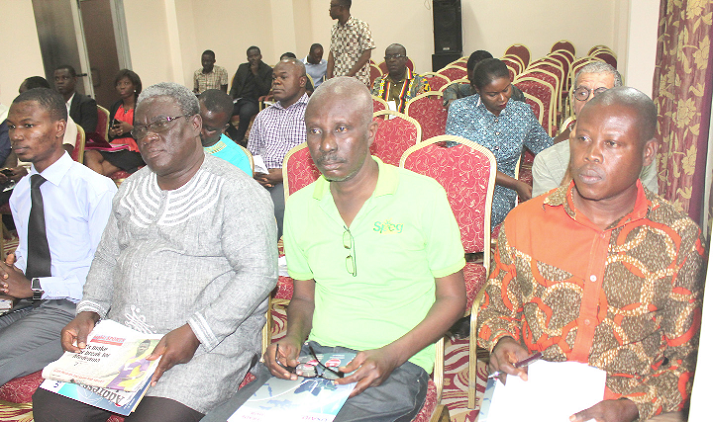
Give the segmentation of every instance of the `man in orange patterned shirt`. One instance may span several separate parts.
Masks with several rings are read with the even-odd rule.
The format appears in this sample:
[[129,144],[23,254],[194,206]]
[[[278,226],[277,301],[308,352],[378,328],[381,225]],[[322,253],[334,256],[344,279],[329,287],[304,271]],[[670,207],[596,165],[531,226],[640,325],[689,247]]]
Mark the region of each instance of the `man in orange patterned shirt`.
[[490,350],[490,370],[527,378],[526,370],[514,368],[512,364],[539,350],[547,361],[577,361],[607,371],[604,401],[571,416],[571,421],[630,422],[634,420],[683,420],[680,411],[688,400],[695,365],[703,287],[703,249],[698,226],[659,196],[644,190],[638,178],[642,168],[656,158],[657,145],[655,138],[656,108],[648,97],[634,88],[612,88],[591,100],[581,111],[575,135],[571,140],[570,167],[574,182],[518,206],[505,219],[479,315],[478,344]]

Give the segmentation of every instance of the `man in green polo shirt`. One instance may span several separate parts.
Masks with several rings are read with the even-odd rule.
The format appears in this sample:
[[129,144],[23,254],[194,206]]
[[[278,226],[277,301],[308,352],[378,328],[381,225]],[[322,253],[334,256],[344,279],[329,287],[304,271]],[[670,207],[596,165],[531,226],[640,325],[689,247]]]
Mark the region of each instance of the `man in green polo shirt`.
[[288,309],[287,336],[267,349],[265,361],[272,374],[279,377],[297,379],[284,367],[296,367],[298,355],[311,353],[303,344],[306,338],[316,353],[339,351],[358,351],[356,358],[340,370],[354,373],[336,381],[340,384],[357,383],[351,396],[338,415],[336,421],[366,420],[373,421],[411,420],[419,411],[425,399],[429,372],[433,369],[435,355],[434,344],[465,311],[466,295],[462,272],[464,257],[459,231],[444,190],[435,180],[382,163],[368,152],[379,125],[372,121],[372,101],[368,89],[352,77],[328,79],[312,96],[306,110],[307,145],[322,176],[318,181],[292,195],[286,204],[284,241],[289,273],[294,280],[294,293]]

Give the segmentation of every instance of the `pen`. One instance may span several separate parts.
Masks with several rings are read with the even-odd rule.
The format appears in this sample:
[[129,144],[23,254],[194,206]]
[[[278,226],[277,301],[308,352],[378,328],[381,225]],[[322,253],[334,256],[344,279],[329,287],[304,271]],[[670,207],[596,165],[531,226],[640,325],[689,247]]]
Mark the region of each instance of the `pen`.
[[[523,368],[528,366],[542,358],[542,352],[536,352],[528,357],[520,361],[513,364],[514,368]],[[500,371],[495,371],[494,373],[489,375],[487,379],[492,379],[497,378],[501,375]]]

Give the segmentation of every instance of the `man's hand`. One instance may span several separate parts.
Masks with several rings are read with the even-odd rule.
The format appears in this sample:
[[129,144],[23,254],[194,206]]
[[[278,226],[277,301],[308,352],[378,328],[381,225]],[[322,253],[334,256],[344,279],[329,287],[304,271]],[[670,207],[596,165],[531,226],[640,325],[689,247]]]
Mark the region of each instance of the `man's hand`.
[[111,129],[111,135],[114,137],[118,137],[125,133],[129,132],[133,129],[132,125],[126,122],[120,121],[115,121],[115,122]]
[[269,174],[261,173],[255,173],[254,176],[255,180],[263,186],[266,187],[272,187],[283,182],[282,173],[282,168],[275,168],[273,169],[269,169]]
[[353,397],[361,393],[367,388],[371,386],[377,386],[385,381],[399,364],[397,356],[388,350],[388,346],[377,349],[359,352],[353,360],[346,366],[339,368],[343,373],[348,373],[356,370],[355,374],[339,379],[335,380],[335,384],[342,385],[357,382],[356,386],[349,397]]
[[[297,359],[299,355],[301,342],[297,341],[293,341],[286,337],[276,343],[270,345],[267,349],[263,357],[265,364],[273,376],[284,379],[297,380],[297,375],[288,371],[285,367],[295,368],[299,363]],[[276,359],[279,359],[279,365]]]
[[527,382],[527,368],[515,368],[513,364],[525,359],[529,356],[528,351],[519,343],[509,337],[503,337],[497,344],[490,354],[489,373],[492,373],[496,371],[500,371],[500,379],[504,384],[506,380],[506,375],[516,375]]
[[9,178],[12,180],[16,182],[17,182],[21,179],[26,175],[28,174],[28,172],[26,168],[21,166],[20,167],[12,168],[11,169],[13,173],[13,175]]
[[526,183],[518,181],[517,187],[516,191],[520,198],[523,202],[528,200],[532,198],[532,187]]
[[96,323],[101,318],[96,312],[85,311],[79,313],[73,320],[62,329],[61,334],[61,340],[62,348],[66,351],[77,353],[86,347],[87,338],[88,334],[92,331]]
[[631,422],[639,417],[638,409],[633,401],[626,399],[618,400],[604,400],[589,408],[569,417],[571,422],[582,422],[594,419],[597,422]]
[[200,343],[191,328],[187,323],[182,326],[173,330],[162,337],[155,349],[146,359],[151,361],[163,356],[151,380],[151,386],[155,386],[158,381],[164,373],[175,365],[189,362],[192,358]]
[[24,276],[23,272],[13,265],[8,265],[7,262],[0,262],[0,294],[4,294],[19,299],[32,297],[33,293],[31,287],[31,282]]

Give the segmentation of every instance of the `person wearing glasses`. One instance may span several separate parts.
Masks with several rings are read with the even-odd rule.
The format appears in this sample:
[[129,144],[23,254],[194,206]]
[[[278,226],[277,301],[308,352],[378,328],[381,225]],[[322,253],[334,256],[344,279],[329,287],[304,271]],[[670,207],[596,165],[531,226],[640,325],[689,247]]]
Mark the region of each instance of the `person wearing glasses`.
[[[533,177],[532,197],[538,196],[570,181],[570,177],[566,177],[570,159],[570,135],[574,130],[577,120],[573,120],[560,134],[555,137],[553,146],[546,149],[536,156],[532,167]],[[599,94],[614,87],[622,86],[622,79],[620,73],[612,66],[603,62],[592,62],[582,67],[576,75],[572,91],[572,102],[575,119],[585,104]],[[644,185],[654,193],[658,193],[657,170],[656,159],[650,164],[643,167],[640,177]]]
[[331,0],[329,12],[331,18],[337,21],[331,30],[331,43],[327,66],[326,79],[341,76],[355,77],[368,87],[370,86],[369,60],[371,56],[371,50],[375,48],[375,44],[372,38],[369,25],[365,22],[355,18],[350,14],[352,0]]
[[327,80],[312,96],[306,110],[307,146],[322,176],[315,182],[290,196],[286,204],[284,244],[289,274],[294,280],[294,293],[287,311],[287,333],[285,338],[267,349],[264,359],[273,376],[295,380],[300,373],[298,358],[328,352],[358,352],[353,362],[338,368],[342,375],[328,370],[337,384],[357,384],[335,420],[339,422],[358,420],[380,421],[411,420],[419,411],[425,399],[429,374],[433,368],[435,357],[434,344],[465,311],[466,297],[463,275],[464,255],[458,227],[443,188],[432,179],[384,163],[369,153],[379,123],[372,121],[372,100],[368,88],[353,78],[342,77]]
[[372,95],[382,98],[389,104],[390,108],[404,114],[407,101],[423,93],[430,91],[430,86],[426,78],[415,73],[410,69],[406,65],[408,59],[405,47],[400,44],[395,43],[386,48],[384,59],[389,72],[385,75],[377,77],[374,82],[372,89]]
[[18,159],[31,164],[28,175],[18,181],[10,198],[10,206],[19,238],[19,246],[12,259],[10,255],[6,262],[0,262],[0,298],[13,300],[14,306],[10,312],[0,316],[0,385],[18,377],[38,371],[61,356],[60,333],[63,327],[75,317],[75,304],[81,300],[83,287],[96,249],[111,212],[112,200],[117,190],[113,181],[72,160],[62,145],[68,115],[64,99],[58,92],[47,88],[37,88],[26,91],[13,101],[7,119],[10,140]]
[[[132,135],[136,139],[147,166],[135,173],[122,184],[94,259],[75,318],[62,331],[63,349],[76,353],[86,346],[87,336],[99,318],[108,318],[140,331],[164,335],[147,359],[161,358],[146,396],[129,419],[139,421],[197,421],[236,390],[250,368],[259,358],[268,295],[277,282],[277,261],[276,228],[269,194],[236,166],[204,152],[200,138],[202,123],[198,98],[189,88],[175,83],[159,83],[144,90],[138,98]],[[34,416],[37,421],[106,421],[111,413],[41,389],[34,394]]]

